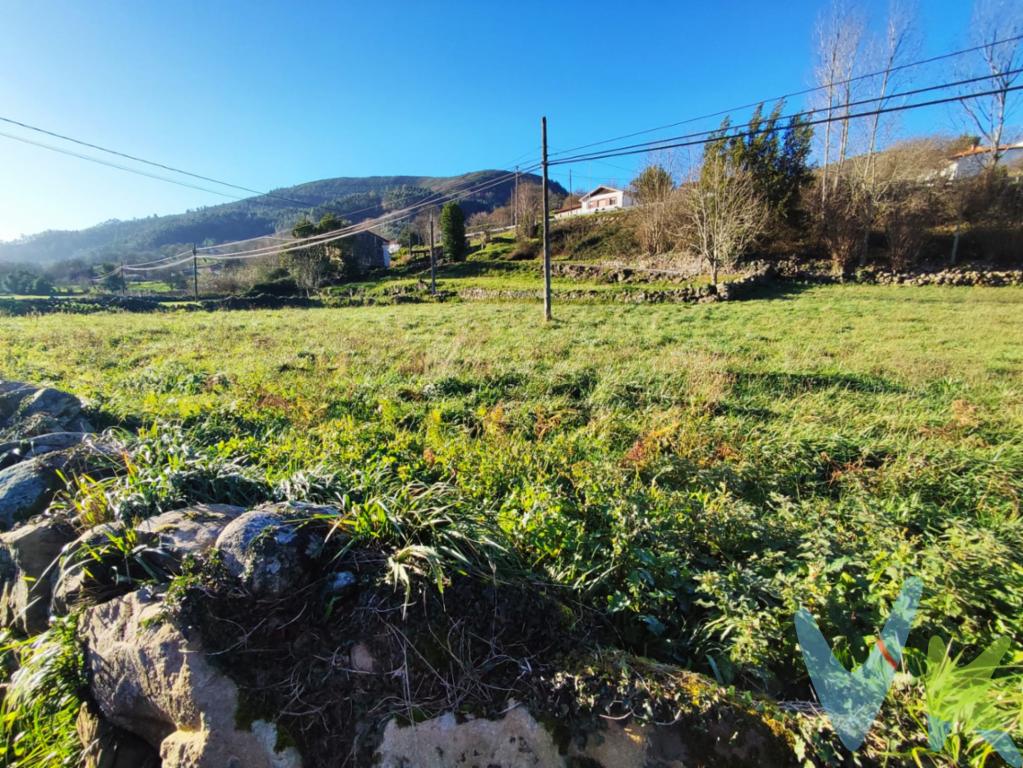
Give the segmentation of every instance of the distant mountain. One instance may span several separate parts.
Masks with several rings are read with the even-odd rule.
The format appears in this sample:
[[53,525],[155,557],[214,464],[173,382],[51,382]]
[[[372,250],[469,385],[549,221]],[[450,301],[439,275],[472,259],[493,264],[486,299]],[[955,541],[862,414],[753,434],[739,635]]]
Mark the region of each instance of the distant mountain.
[[[514,177],[497,181],[507,171],[487,170],[450,177],[390,176],[331,178],[274,190],[270,194],[177,214],[125,221],[113,220],[79,231],[48,231],[0,244],[0,262],[44,265],[71,259],[79,259],[89,262],[125,260],[130,263],[177,252],[193,243],[205,245],[272,234],[276,231],[289,229],[304,214],[317,219],[328,211],[356,223],[417,203],[436,193],[492,181],[496,184],[459,201],[467,215],[496,208],[509,202],[514,188]],[[552,192],[563,196],[566,192],[559,184],[551,182]],[[540,177],[523,173],[520,178],[540,183]]]

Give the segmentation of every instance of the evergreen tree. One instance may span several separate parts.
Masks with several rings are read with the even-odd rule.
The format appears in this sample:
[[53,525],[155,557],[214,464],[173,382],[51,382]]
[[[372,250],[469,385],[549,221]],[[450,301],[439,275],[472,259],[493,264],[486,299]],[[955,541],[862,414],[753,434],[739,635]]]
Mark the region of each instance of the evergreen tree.
[[792,222],[798,211],[800,192],[813,179],[809,163],[814,130],[812,125],[808,124],[807,118],[796,115],[791,118],[786,129],[782,148],[781,167],[783,178],[783,194],[779,199],[778,204],[782,213],[788,221]]
[[662,165],[652,164],[644,168],[640,174],[631,182],[631,194],[639,205],[663,202],[674,189],[674,182],[669,172]]
[[442,209],[439,220],[439,224],[441,232],[442,248],[444,256],[451,261],[461,261],[465,259],[468,250],[465,233],[465,221],[464,214],[458,203],[452,201],[445,204]]
[[803,118],[792,117],[782,133],[779,128],[784,101],[779,101],[768,116],[764,117],[762,104],[755,109],[746,126],[740,131],[732,132],[730,120],[726,117],[712,141],[705,146],[705,158],[725,161],[728,167],[749,173],[758,195],[767,203],[775,217],[791,221],[797,208],[800,190],[810,178],[809,159],[813,131]]

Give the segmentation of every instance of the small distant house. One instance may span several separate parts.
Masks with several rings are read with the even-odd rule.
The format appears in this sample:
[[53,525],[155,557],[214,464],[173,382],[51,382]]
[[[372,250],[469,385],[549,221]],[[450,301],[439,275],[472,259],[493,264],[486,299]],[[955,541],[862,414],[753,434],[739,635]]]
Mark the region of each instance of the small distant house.
[[633,202],[631,195],[626,191],[606,185],[601,185],[580,198],[578,205],[557,211],[554,215],[555,219],[564,218],[577,215],[582,215],[616,210],[632,206]]
[[[979,174],[991,160],[991,155],[995,151],[993,147],[982,147],[978,146],[955,154],[950,157],[950,162],[941,175],[948,179],[953,180],[970,178]],[[1023,159],[1023,141],[1013,144],[999,147],[1000,163],[1007,165]]]
[[554,212],[554,217],[556,220],[565,218],[576,215],[581,212],[581,205],[577,204],[575,205],[565,207]]
[[580,205],[583,213],[591,213],[623,208],[633,205],[632,198],[626,191],[608,186],[603,184],[580,198]]

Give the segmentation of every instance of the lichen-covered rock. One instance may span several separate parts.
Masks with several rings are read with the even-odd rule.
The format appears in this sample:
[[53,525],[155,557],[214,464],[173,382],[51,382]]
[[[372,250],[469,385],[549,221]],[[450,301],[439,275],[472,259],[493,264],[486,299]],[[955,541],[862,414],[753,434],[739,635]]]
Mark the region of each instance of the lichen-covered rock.
[[[451,713],[416,724],[401,726],[392,720],[387,726],[376,756],[380,768],[402,768],[413,765],[419,768],[459,768],[466,765],[477,765],[498,768],[562,768],[566,763],[550,733],[523,708],[515,707],[501,719],[469,719],[461,722]],[[624,765],[613,768],[630,768]]]
[[62,484],[57,472],[60,466],[46,457],[35,459],[19,463],[0,471],[0,530],[9,530],[16,522],[27,519],[44,511]]
[[30,458],[58,451],[62,451],[79,445],[88,438],[89,433],[83,432],[57,432],[0,443],[0,470]]
[[0,530],[8,530],[16,523],[27,519],[46,510],[55,494],[65,485],[60,476],[68,477],[77,474],[102,470],[113,466],[117,459],[118,453],[113,447],[89,436],[74,447],[65,450],[48,453],[24,460],[0,470]]
[[489,768],[646,768],[692,768],[696,766],[775,767],[800,764],[794,751],[787,748],[784,741],[764,727],[752,732],[721,733],[715,744],[705,736],[696,738],[679,724],[644,724],[627,720],[609,720],[593,732],[573,734],[560,748],[553,732],[529,713],[524,707],[512,704],[510,710],[500,718],[458,718],[451,713],[415,724],[400,725],[394,720],[388,723],[376,752],[374,765],[380,768],[461,768],[467,765],[477,765]]
[[315,515],[336,514],[336,509],[297,503],[269,504],[250,511],[238,517],[222,531],[216,545],[226,569],[230,574],[243,580],[254,594],[271,597],[277,597],[306,582],[322,549],[323,543],[322,533],[307,524]]
[[82,415],[82,403],[78,398],[68,393],[48,387],[40,388],[20,382],[0,381],[0,439],[9,440],[62,431],[79,432],[92,432],[92,428]]
[[47,572],[55,562],[64,546],[75,538],[75,530],[66,519],[58,517],[47,517],[34,520],[11,531],[0,534],[0,626],[11,628],[28,635],[44,631],[48,624],[52,580],[46,578]]
[[[213,547],[224,528],[245,510],[241,507],[219,504],[201,504],[178,510],[169,511],[145,520],[134,526],[135,546],[146,547],[159,556],[166,569],[175,570],[187,556],[200,556]],[[52,613],[63,616],[77,604],[89,601],[89,583],[99,569],[95,563],[89,570],[80,567],[80,554],[106,544],[111,538],[123,535],[126,526],[120,522],[99,524],[83,534],[67,547],[59,567],[53,570]]]
[[149,544],[158,544],[180,558],[190,555],[202,554],[214,546],[224,529],[234,520],[245,512],[244,507],[222,504],[201,504],[171,511],[146,519],[134,527],[139,541]]
[[105,718],[114,725],[136,735],[159,750],[163,768],[298,768],[302,760],[294,748],[277,749],[277,731],[273,724],[258,720],[249,727],[238,726],[239,691],[234,682],[211,667],[198,640],[187,638],[177,627],[163,619],[163,604],[141,590],[84,611],[78,628],[85,647],[86,667],[92,695]]

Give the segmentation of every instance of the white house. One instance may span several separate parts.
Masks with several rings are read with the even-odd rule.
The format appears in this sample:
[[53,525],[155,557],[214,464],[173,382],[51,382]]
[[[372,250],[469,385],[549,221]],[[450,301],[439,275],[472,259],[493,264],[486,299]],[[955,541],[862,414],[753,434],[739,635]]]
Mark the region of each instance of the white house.
[[554,215],[555,219],[565,218],[571,216],[610,211],[632,206],[633,202],[631,195],[626,191],[602,184],[579,199],[579,205],[557,211]]
[[[950,163],[942,174],[946,179],[953,180],[969,178],[978,175],[989,161],[994,148],[988,147],[975,147],[951,156]],[[1001,146],[999,150],[1001,156],[999,162],[1006,165],[1023,160],[1023,141],[1014,144]]]

